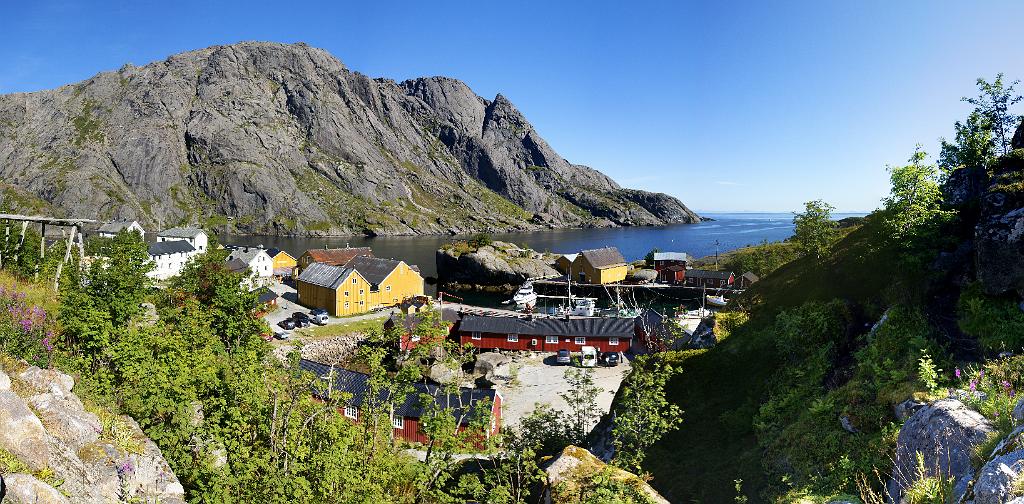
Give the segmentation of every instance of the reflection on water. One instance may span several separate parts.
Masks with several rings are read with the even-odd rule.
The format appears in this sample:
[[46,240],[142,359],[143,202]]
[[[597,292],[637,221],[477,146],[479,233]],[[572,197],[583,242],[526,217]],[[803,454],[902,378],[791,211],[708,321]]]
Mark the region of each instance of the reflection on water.
[[[710,213],[704,215],[717,220],[694,224],[669,226],[590,229],[565,229],[493,235],[495,239],[525,245],[536,250],[567,253],[606,246],[616,246],[629,261],[643,258],[653,247],[665,251],[681,251],[697,258],[715,254],[717,241],[720,252],[724,252],[749,245],[786,239],[793,233],[792,215],[785,213],[750,213],[720,214]],[[449,236],[375,237],[342,237],[320,238],[265,236],[220,236],[222,243],[280,248],[296,257],[309,248],[370,246],[378,257],[401,259],[409,263],[418,265],[425,276],[436,276],[435,251],[442,245],[456,238]],[[864,214],[841,214],[835,218]]]

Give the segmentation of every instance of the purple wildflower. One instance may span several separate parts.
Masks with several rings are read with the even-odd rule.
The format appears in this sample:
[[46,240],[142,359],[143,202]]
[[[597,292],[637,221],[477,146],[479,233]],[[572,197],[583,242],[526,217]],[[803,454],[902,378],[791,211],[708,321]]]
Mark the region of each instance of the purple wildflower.
[[972,392],[976,391],[976,387],[977,385],[976,380],[971,380],[969,384],[969,388]]
[[956,378],[959,379],[961,378],[961,371],[959,367],[956,368],[954,373]]
[[1008,381],[1004,380],[1001,383],[1004,389],[1009,390],[1011,386],[1011,385]]
[[129,459],[125,461],[117,466],[117,470],[118,474],[122,476],[126,474],[134,471],[134,468]]

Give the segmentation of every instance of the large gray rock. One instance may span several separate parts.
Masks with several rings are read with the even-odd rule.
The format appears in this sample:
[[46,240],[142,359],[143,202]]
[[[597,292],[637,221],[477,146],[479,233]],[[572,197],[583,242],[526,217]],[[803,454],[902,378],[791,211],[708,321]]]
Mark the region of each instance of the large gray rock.
[[425,372],[425,376],[431,380],[439,384],[450,384],[459,380],[461,376],[458,371],[443,363],[438,362],[430,365]]
[[1017,149],[1024,149],[1024,118],[1022,118],[1022,122],[1018,127],[1012,140],[1012,148]]
[[10,390],[0,391],[0,447],[6,450],[28,465],[33,470],[40,470],[49,466],[50,456],[47,440],[47,435],[42,423],[19,396]]
[[504,286],[506,290],[516,289],[528,279],[555,276],[560,275],[553,265],[557,256],[550,254],[543,254],[508,243],[498,241],[489,245],[481,247],[474,251],[460,254],[456,249],[448,247],[437,250],[436,261],[439,281],[479,286]]
[[987,170],[983,167],[965,167],[953,171],[942,187],[943,198],[946,203],[953,206],[961,206],[978,199],[984,192],[987,186],[988,178]]
[[668,504],[667,500],[642,479],[631,473],[613,466],[608,466],[598,458],[586,449],[570,445],[562,450],[559,454],[546,463],[544,469],[546,477],[546,482],[543,501],[549,504],[559,501],[558,494],[560,487],[570,490],[579,482],[585,479],[597,475],[607,468],[609,477],[625,485],[632,486],[641,492],[652,502],[658,504]]
[[9,390],[11,387],[11,382],[10,378],[4,371],[0,370],[0,390]]
[[293,234],[401,234],[522,230],[553,226],[604,226],[697,222],[700,218],[672,196],[626,189],[596,170],[566,161],[545,142],[510,101],[500,94],[491,101],[476,95],[464,82],[442,77],[420,78],[399,83],[388,79],[373,79],[349,69],[325,51],[302,44],[247,42],[190,51],[139,67],[131,65],[53,90],[0,96],[0,179],[12,187],[11,197],[0,193],[0,203],[25,211],[38,204],[55,213],[139,221],[148,227],[159,227],[194,218],[196,208],[208,215],[235,217],[229,228],[237,232]]
[[7,486],[7,497],[2,501],[6,504],[71,504],[70,500],[53,487],[31,475],[18,473],[5,475],[3,479]]
[[489,382],[493,384],[506,383],[513,378],[512,364],[513,360],[509,356],[494,352],[485,352],[478,355],[474,365],[474,374],[481,375]]
[[18,374],[18,378],[27,385],[39,392],[50,393],[63,397],[70,395],[74,385],[74,379],[70,376],[59,371],[50,369],[42,369],[35,366],[31,366]]
[[986,293],[996,295],[1011,291],[1024,294],[1024,249],[1024,187],[1020,183],[1024,178],[1024,157],[1012,155],[1001,158],[993,172],[992,179],[981,201],[981,211],[975,230],[975,268]]
[[49,434],[68,444],[72,449],[76,451],[89,444],[97,441],[102,430],[102,424],[96,415],[85,410],[80,400],[74,395],[60,396],[53,393],[46,393],[33,396],[28,399],[28,403],[34,408]]
[[920,409],[910,417],[899,431],[892,475],[887,487],[891,502],[901,502],[904,490],[914,483],[918,477],[917,458],[920,453],[924,458],[926,476],[952,477],[954,481],[954,492],[957,500],[966,493],[969,483],[974,478],[974,470],[971,464],[971,457],[975,446],[985,441],[994,428],[981,414],[968,408],[957,399],[943,399]]
[[981,469],[973,486],[974,498],[974,504],[1001,504],[1009,500],[1014,490],[1015,483],[1024,469],[1024,451],[1016,451],[997,457],[987,462]]

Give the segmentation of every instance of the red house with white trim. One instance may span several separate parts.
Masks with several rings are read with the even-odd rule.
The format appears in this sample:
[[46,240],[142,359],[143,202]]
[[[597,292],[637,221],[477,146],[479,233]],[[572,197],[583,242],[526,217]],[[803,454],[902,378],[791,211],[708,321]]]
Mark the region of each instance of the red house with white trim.
[[[382,391],[377,399],[382,403],[391,402],[392,413],[391,417],[394,437],[411,442],[426,443],[430,441],[420,428],[420,420],[423,410],[420,398],[422,394],[430,394],[438,406],[451,409],[454,417],[460,422],[459,431],[463,433],[474,419],[475,409],[480,401],[487,401],[490,414],[489,428],[482,434],[486,439],[500,432],[502,421],[501,411],[503,399],[500,393],[493,389],[473,388],[461,388],[458,394],[448,394],[435,385],[416,383],[414,391],[403,398],[394,398],[389,402]],[[301,369],[312,373],[320,379],[331,382],[331,393],[345,392],[352,395],[342,410],[343,416],[355,422],[359,422],[363,407],[369,393],[369,376],[362,373],[303,359],[298,363]],[[314,390],[322,391],[324,387],[319,387]]]
[[530,318],[472,315],[465,315],[455,329],[460,344],[468,344],[481,349],[525,350],[551,352],[563,349],[578,351],[584,346],[591,346],[602,352],[611,351],[628,351],[636,334],[636,324],[633,318]]

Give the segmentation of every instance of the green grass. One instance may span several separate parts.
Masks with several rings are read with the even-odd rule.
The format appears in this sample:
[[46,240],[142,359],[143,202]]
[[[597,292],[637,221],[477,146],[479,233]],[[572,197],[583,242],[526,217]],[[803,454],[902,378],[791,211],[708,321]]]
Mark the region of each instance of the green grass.
[[371,329],[379,329],[382,327],[386,317],[381,317],[345,321],[344,319],[340,322],[323,326],[314,326],[294,331],[299,335],[314,339],[322,339],[347,335],[357,333],[364,333]]

